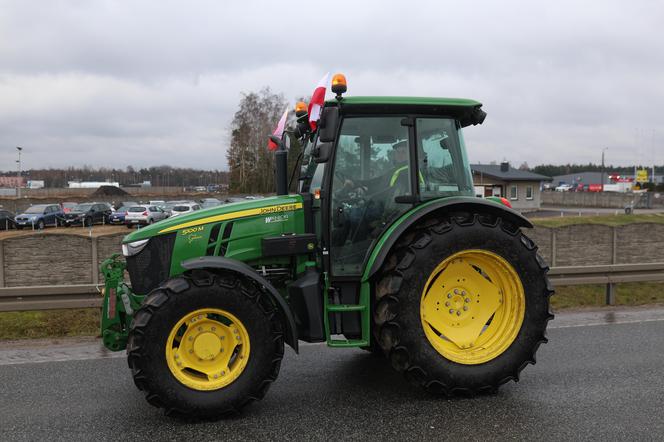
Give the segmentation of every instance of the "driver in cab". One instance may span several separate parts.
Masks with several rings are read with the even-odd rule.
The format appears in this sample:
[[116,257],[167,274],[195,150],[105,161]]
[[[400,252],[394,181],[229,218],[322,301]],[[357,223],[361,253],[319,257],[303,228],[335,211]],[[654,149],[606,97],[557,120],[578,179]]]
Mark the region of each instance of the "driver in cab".
[[404,194],[408,192],[409,186],[408,175],[409,177],[408,164],[408,159],[409,155],[408,148],[408,140],[403,140],[394,144],[391,156],[393,166],[388,172],[371,179],[354,181],[350,179],[346,179],[344,183],[344,188],[346,192],[354,190],[357,192],[365,194],[373,194],[388,189],[394,189],[393,196]]
[[349,238],[353,243],[355,239],[373,237],[383,228],[384,224],[394,213],[398,212],[394,197],[410,193],[408,157],[409,159],[408,140],[403,140],[394,144],[389,155],[393,166],[385,173],[376,177],[365,180],[357,180],[345,179],[341,192],[350,197],[346,201],[345,214],[347,223],[333,234],[333,240],[336,245],[341,245]]

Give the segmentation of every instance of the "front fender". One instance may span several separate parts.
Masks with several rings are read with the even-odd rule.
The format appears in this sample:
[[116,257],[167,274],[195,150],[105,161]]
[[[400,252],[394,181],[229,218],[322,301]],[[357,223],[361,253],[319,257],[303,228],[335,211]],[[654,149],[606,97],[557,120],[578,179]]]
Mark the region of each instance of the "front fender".
[[299,354],[297,331],[294,319],[290,308],[281,295],[271,283],[261,276],[255,270],[245,263],[240,261],[219,256],[206,256],[182,261],[181,265],[185,270],[204,269],[222,269],[237,273],[250,278],[266,289],[276,304],[282,315],[286,329],[285,338],[286,343],[292,347]]
[[431,201],[421,205],[405,213],[386,230],[376,243],[366,263],[362,281],[366,282],[378,272],[388,254],[400,236],[410,227],[426,216],[436,212],[444,213],[457,212],[486,213],[502,217],[518,227],[533,228],[532,223],[521,214],[501,204],[473,197],[451,197]]

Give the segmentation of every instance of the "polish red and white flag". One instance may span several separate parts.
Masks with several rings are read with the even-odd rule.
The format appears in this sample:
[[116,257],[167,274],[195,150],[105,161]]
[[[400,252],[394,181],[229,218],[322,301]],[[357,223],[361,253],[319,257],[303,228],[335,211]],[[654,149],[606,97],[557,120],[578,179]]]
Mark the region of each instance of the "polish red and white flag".
[[[288,111],[288,107],[284,112],[272,134],[273,135],[279,138],[281,138],[283,134],[285,127]],[[268,146],[267,146],[270,151],[274,151],[278,148],[277,144],[270,139],[268,139]]]
[[308,107],[309,123],[312,130],[316,131],[317,123],[320,117],[322,108],[324,104],[327,87],[330,81],[329,71],[319,82],[312,95],[312,97]]

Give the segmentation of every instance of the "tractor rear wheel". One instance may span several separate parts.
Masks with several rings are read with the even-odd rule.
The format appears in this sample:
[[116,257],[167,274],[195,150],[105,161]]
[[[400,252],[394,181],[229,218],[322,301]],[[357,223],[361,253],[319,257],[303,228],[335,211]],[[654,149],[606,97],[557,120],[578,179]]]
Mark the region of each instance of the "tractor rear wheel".
[[284,348],[281,324],[273,302],[264,289],[231,273],[218,274],[206,271],[195,271],[190,274],[170,280],[150,293],[134,317],[129,335],[127,348],[129,364],[137,387],[145,392],[148,402],[165,410],[165,414],[186,419],[214,419],[234,414],[251,401],[261,399],[278,375]]
[[548,268],[537,252],[536,245],[517,228],[499,218],[469,214],[465,214],[441,220],[429,220],[403,237],[388,257],[376,288],[376,305],[374,313],[374,336],[396,370],[404,373],[408,380],[434,393],[471,395],[482,392],[495,392],[500,385],[510,380],[518,381],[519,373],[526,365],[535,363],[535,353],[540,344],[546,342],[545,332],[548,321],[554,317],[549,311],[549,297],[553,293],[546,276]]

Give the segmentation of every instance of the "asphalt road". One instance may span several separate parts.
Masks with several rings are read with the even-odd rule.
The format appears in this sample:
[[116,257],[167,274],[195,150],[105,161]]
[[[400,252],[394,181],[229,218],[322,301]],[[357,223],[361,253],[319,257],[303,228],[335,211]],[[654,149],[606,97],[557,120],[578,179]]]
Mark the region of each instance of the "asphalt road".
[[542,440],[664,440],[664,309],[648,308],[635,310],[602,310],[598,312],[558,315],[549,332],[550,343],[540,348],[537,365],[525,368],[520,382],[507,384],[498,393],[469,399],[441,399],[413,389],[383,361],[360,350],[329,349],[322,345],[304,345],[299,356],[288,350],[278,379],[263,401],[249,406],[240,417],[212,423],[185,424],[163,416],[160,411],[148,405],[133,384],[124,358],[98,351],[97,343],[82,342],[29,348],[0,344],[0,439],[5,440],[299,440],[489,440],[493,439]]

